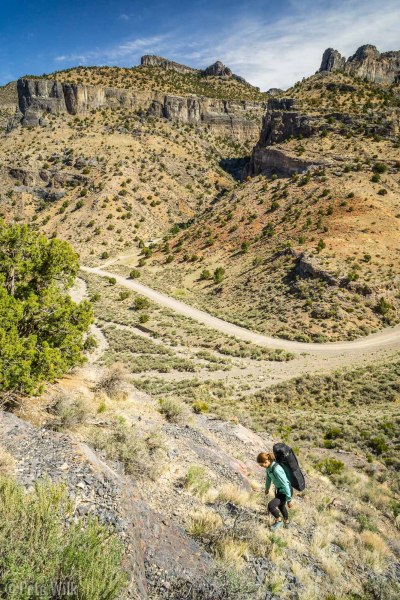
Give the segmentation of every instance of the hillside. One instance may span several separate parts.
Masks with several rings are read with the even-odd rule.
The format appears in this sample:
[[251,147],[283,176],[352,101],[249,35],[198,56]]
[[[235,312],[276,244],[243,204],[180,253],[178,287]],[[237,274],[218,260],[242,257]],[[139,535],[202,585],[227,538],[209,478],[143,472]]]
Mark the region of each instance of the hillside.
[[[286,98],[270,100],[259,141],[254,149],[247,171],[250,176],[198,218],[189,228],[168,241],[148,264],[143,275],[145,281],[156,280],[159,287],[170,292],[180,289],[190,303],[209,308],[217,315],[260,331],[301,340],[329,340],[354,338],[399,320],[398,292],[400,275],[398,265],[400,163],[399,158],[399,86],[384,88],[337,73],[320,73],[297,85],[286,93]],[[216,267],[224,268],[223,281],[213,285],[212,274]]]
[[[396,78],[397,52],[382,54],[366,45],[347,60],[332,48],[324,53],[320,71],[284,92],[263,93],[218,61],[201,70],[148,54],[137,68],[78,67],[38,77],[26,76],[0,89],[0,212],[1,222],[0,265],[0,497],[5,525],[1,534],[0,583],[17,600],[26,586],[42,585],[46,598],[60,597],[59,586],[86,600],[397,600],[399,596],[400,516],[399,442],[400,308],[400,84]],[[288,527],[273,531],[264,491],[265,473],[255,462],[259,451],[270,451],[277,440],[293,447],[306,477],[306,490],[295,494]],[[255,331],[275,336],[260,340]],[[29,223],[32,229],[6,226]],[[205,311],[199,319],[192,307]]]

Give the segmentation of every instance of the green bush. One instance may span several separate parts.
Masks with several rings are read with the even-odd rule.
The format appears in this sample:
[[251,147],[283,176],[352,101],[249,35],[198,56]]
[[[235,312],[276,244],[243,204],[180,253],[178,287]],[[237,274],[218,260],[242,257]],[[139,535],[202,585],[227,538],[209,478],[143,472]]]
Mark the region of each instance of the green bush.
[[140,277],[140,271],[137,269],[133,269],[132,271],[131,269],[129,276],[131,279],[135,279]]
[[150,306],[150,302],[147,298],[139,296],[139,297],[136,298],[134,302],[134,309],[137,310],[148,309]]
[[372,170],[376,173],[382,174],[386,172],[387,171],[387,167],[384,163],[380,162],[376,162]]
[[197,401],[192,404],[193,411],[197,414],[205,413],[209,411],[209,406],[207,402],[203,401]]
[[379,436],[371,437],[368,441],[368,445],[375,453],[379,455],[387,451],[388,450],[388,446],[385,439]]
[[334,458],[327,458],[320,461],[316,464],[316,468],[322,473],[326,475],[336,475],[340,474],[343,470],[344,466],[343,462]]
[[201,273],[199,279],[202,281],[206,280],[211,278],[211,274],[209,270],[205,268],[201,271]]
[[387,314],[392,307],[390,303],[382,297],[381,297],[375,307],[375,311],[379,314],[383,316]]
[[69,597],[84,600],[112,600],[120,597],[126,587],[127,577],[122,568],[123,546],[112,530],[91,519],[84,523],[82,519],[72,520],[73,506],[63,486],[47,482],[36,484],[34,490],[28,493],[11,478],[0,476],[0,517],[2,525],[0,529],[0,587],[8,600],[26,600],[39,597],[44,600],[62,597]]
[[217,267],[214,272],[213,277],[215,283],[217,284],[222,282],[224,277],[225,271],[226,270],[222,267]]
[[119,292],[119,300],[122,301],[123,301],[130,297],[131,293],[127,290],[123,290]]
[[83,354],[85,335],[92,321],[92,310],[88,300],[77,304],[70,297],[68,291],[73,284],[79,268],[78,257],[69,244],[56,238],[48,240],[25,225],[7,225],[0,220],[0,370],[1,374],[0,393],[8,391],[31,394],[40,392],[45,382],[55,380],[72,367],[84,363]]

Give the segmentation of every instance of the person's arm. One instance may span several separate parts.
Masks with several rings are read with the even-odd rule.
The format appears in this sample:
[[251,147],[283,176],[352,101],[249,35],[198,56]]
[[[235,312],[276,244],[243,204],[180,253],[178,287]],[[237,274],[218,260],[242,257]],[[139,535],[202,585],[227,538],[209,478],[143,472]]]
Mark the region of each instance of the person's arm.
[[280,484],[279,486],[284,492],[288,503],[290,503],[292,499],[291,488],[289,481],[283,468],[279,464],[278,466],[275,470],[274,474]]
[[266,472],[266,476],[265,489],[265,493],[268,494],[270,489],[271,484],[271,480],[270,475],[267,469]]

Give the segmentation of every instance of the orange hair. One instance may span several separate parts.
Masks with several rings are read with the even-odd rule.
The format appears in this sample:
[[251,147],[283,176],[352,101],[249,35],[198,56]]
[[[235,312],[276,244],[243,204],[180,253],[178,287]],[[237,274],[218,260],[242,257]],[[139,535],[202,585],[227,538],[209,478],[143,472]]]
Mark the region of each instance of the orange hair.
[[268,453],[262,452],[258,454],[257,459],[257,463],[259,464],[263,464],[268,461],[268,462],[272,462],[275,461],[275,457],[273,453]]

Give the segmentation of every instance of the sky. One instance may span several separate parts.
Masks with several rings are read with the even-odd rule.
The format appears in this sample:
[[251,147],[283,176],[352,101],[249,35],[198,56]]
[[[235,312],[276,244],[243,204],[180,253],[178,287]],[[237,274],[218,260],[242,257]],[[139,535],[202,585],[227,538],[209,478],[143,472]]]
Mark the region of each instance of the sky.
[[318,70],[323,51],[332,46],[348,58],[361,45],[368,43],[376,45],[380,51],[400,50],[400,0],[185,0],[111,0],[0,0],[0,85],[27,74],[39,75],[79,65],[115,65],[128,67],[138,65],[143,54],[156,54],[195,67],[203,68],[219,59],[235,72],[263,90],[273,87],[286,88]]

